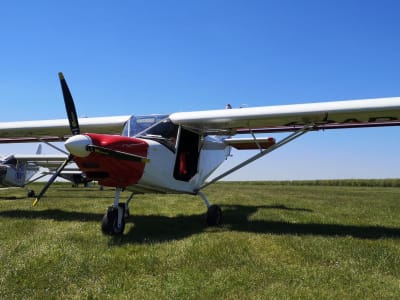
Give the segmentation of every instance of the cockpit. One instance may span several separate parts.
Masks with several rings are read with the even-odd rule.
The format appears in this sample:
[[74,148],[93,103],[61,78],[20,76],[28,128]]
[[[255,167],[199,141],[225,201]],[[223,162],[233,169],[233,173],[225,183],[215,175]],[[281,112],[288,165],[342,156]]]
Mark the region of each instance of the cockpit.
[[4,165],[14,165],[14,167],[17,163],[17,160],[15,159],[14,155],[8,155],[0,159],[0,163]]
[[129,119],[124,128],[122,134],[124,136],[135,137],[154,140],[164,145],[169,149],[175,152],[176,146],[176,142],[178,131],[178,125],[173,124],[168,118],[168,115],[149,115],[145,116],[133,116]]
[[184,128],[179,128],[179,126],[171,122],[167,115],[150,115],[146,116],[132,116],[126,124],[121,135],[131,137],[152,140],[161,144],[177,155],[176,156],[174,171],[174,178],[183,181],[188,181],[197,173],[199,156],[199,148],[200,138],[199,134]]

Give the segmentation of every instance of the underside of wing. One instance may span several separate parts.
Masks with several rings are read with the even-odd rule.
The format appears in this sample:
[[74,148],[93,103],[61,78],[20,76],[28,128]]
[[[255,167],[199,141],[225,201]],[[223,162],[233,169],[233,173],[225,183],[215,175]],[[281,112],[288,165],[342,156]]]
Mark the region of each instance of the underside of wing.
[[67,155],[45,154],[13,154],[14,158],[20,161],[31,162],[45,161],[60,162],[64,161],[68,157]]
[[[68,121],[67,119],[60,119],[56,120],[29,121],[13,122],[0,122],[0,143],[30,142],[41,141],[58,141],[65,140],[71,133]],[[79,118],[79,122],[82,132],[113,134],[121,134],[124,125],[130,116],[112,116],[114,117]]]
[[315,126],[315,129],[335,129],[357,127],[380,126],[400,125],[400,97],[394,98],[384,98],[356,100],[314,103],[272,106],[268,106],[249,108],[231,109],[175,113],[169,116],[172,122],[204,133],[225,134],[246,133],[253,130],[261,132],[294,131],[307,125]]

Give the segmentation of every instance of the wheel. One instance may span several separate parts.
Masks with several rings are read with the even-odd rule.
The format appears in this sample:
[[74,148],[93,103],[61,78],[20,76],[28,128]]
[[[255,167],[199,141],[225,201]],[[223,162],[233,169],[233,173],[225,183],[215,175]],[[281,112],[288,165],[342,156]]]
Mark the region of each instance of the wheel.
[[28,190],[27,195],[27,197],[32,198],[36,197],[35,192],[32,190]]
[[[102,220],[102,223],[101,228],[103,233],[109,235],[122,235],[125,227],[125,218],[123,217],[121,221],[121,226],[118,226],[118,209],[112,206],[108,208],[108,209]],[[123,215],[124,213],[124,206],[120,206],[123,210]]]
[[130,211],[128,205],[127,207],[126,203],[119,203],[119,206],[123,208],[124,210],[124,218],[127,219],[128,219],[130,215]]
[[101,228],[103,233],[109,235],[122,235],[125,227],[125,218],[123,217],[121,221],[121,226],[118,226],[118,209],[112,206],[108,208],[108,209],[102,220],[102,223]]
[[208,209],[206,216],[206,222],[208,226],[218,226],[221,224],[222,218],[222,212],[221,208],[217,205],[211,205]]

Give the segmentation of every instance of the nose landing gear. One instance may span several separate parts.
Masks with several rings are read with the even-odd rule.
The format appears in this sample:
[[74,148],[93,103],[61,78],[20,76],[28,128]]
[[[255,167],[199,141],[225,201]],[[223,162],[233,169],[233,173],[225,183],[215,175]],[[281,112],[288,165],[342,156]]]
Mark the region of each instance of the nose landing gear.
[[103,233],[107,235],[122,235],[125,228],[126,219],[129,217],[129,203],[133,197],[133,192],[126,203],[119,203],[120,194],[122,190],[121,188],[116,188],[115,196],[114,200],[114,204],[108,208],[102,220],[101,228]]
[[107,210],[107,211],[102,220],[102,223],[101,228],[103,233],[107,235],[122,235],[125,228],[124,207],[124,203],[119,203],[118,207],[110,206]]

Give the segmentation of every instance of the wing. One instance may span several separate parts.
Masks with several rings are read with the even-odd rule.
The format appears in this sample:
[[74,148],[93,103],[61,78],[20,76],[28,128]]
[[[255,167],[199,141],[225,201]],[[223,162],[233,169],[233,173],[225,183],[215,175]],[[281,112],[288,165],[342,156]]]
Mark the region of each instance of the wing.
[[13,157],[19,162],[33,163],[34,165],[49,168],[53,167],[57,167],[63,163],[68,157],[67,155],[47,154],[14,154]]
[[[67,119],[60,119],[56,120],[27,121],[17,122],[0,122],[0,143],[31,142],[40,140],[45,141],[60,141],[71,135],[69,124]],[[82,132],[117,134],[121,133],[124,125],[130,116],[111,116],[113,117],[80,118],[79,122]]]
[[171,122],[206,133],[224,134],[245,133],[250,131],[263,132],[294,131],[307,125],[313,125],[317,129],[331,129],[376,126],[383,126],[400,125],[400,97],[394,98],[384,98],[314,103],[300,104],[233,109],[215,110],[192,112],[185,112],[175,113],[170,116]]

